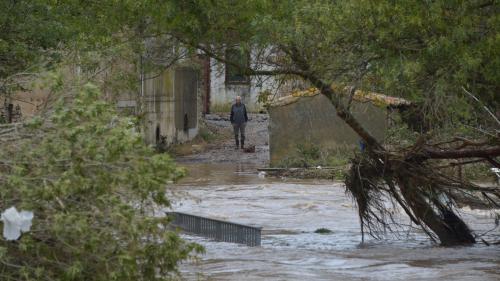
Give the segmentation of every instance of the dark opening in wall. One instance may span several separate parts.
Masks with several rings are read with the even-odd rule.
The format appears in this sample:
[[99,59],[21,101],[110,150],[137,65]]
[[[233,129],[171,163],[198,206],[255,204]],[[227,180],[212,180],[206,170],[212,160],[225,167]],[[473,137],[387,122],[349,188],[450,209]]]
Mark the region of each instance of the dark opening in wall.
[[177,130],[182,130],[186,132],[197,127],[197,121],[198,115],[197,111],[198,93],[198,86],[199,72],[193,68],[185,67],[180,67],[175,70],[175,85],[174,89],[175,95],[175,122]]
[[159,144],[161,140],[161,134],[160,127],[161,126],[157,125],[156,130],[155,141],[156,139],[156,144]]
[[188,115],[186,112],[184,115],[184,124],[183,128],[184,132],[188,132],[189,126],[188,119]]
[[226,84],[250,84],[250,77],[245,74],[244,70],[248,68],[250,64],[250,56],[248,52],[243,51],[239,49],[233,48],[235,49],[227,49],[225,55],[226,61],[231,62],[225,64],[225,73],[226,75],[225,80]]

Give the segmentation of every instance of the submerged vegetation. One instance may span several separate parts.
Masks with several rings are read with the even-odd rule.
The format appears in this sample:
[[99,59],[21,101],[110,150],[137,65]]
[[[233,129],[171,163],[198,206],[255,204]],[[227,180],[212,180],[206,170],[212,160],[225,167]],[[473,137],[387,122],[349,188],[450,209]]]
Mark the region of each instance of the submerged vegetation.
[[329,229],[325,228],[319,228],[315,230],[314,233],[321,234],[328,234],[333,232]]

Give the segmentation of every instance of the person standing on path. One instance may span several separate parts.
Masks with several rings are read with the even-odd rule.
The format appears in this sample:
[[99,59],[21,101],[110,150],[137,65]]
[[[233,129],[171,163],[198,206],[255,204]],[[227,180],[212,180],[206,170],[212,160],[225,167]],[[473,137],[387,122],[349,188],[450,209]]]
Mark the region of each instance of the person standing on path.
[[244,147],[246,122],[248,121],[247,111],[245,105],[241,101],[241,97],[237,95],[235,102],[231,108],[230,120],[233,127],[235,137],[236,149],[240,148],[240,142],[238,136],[240,133],[241,137],[241,149],[245,148]]

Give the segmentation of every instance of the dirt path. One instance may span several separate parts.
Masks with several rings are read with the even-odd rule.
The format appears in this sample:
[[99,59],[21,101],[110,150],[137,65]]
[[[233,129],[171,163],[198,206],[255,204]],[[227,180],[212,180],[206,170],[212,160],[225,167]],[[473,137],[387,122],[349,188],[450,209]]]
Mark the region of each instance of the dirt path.
[[269,161],[268,128],[268,114],[249,114],[249,120],[246,129],[246,140],[245,147],[255,145],[255,153],[245,153],[241,149],[235,150],[234,138],[232,128],[228,114],[207,114],[205,117],[205,122],[208,129],[217,136],[215,140],[208,143],[202,152],[176,158],[179,162],[200,163],[224,163],[247,164],[252,164],[262,166],[267,166]]

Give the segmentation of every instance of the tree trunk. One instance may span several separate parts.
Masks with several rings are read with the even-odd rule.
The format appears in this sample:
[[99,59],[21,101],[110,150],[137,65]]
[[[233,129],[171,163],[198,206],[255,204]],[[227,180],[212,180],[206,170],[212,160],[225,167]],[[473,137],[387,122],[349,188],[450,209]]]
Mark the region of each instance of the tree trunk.
[[443,246],[465,245],[475,243],[475,239],[472,235],[470,230],[464,222],[452,211],[442,205],[439,211],[441,214],[436,213],[436,211],[428,201],[418,192],[419,190],[414,187],[410,177],[404,176],[398,176],[397,181],[403,197],[408,204],[416,218],[423,223],[437,235]]

